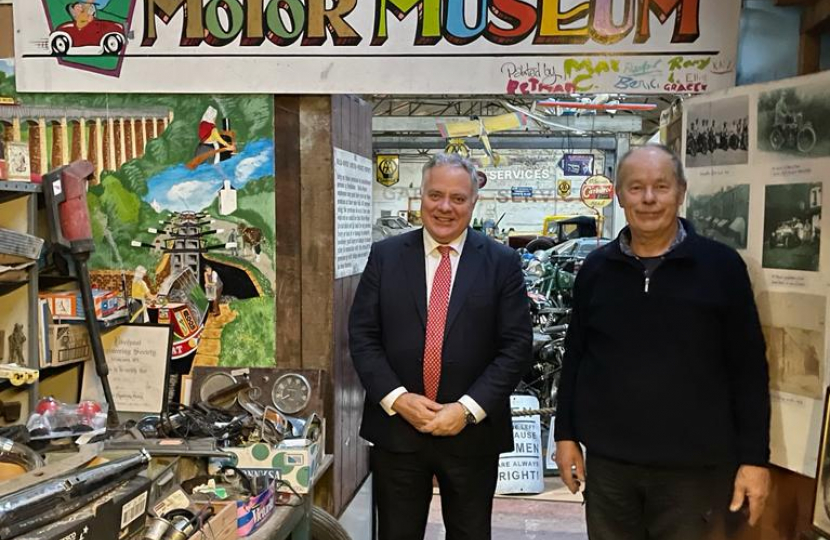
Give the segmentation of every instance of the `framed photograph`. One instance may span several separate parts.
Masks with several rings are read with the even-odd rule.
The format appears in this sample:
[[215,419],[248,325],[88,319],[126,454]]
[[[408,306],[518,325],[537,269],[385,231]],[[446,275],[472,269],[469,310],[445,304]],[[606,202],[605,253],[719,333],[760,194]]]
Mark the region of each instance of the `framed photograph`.
[[816,493],[812,519],[812,525],[815,530],[825,537],[830,537],[830,456],[828,456],[828,437],[830,437],[830,388],[825,394],[825,405],[822,420],[822,434],[820,440],[820,446],[817,463],[816,484]]
[[[102,344],[109,369],[109,381],[117,410],[122,419],[136,419],[147,414],[158,414],[166,410],[170,375],[172,343],[172,326],[148,324],[125,324],[116,327],[101,336]],[[92,362],[86,362],[82,390],[82,399],[104,400],[103,389]]]
[[14,181],[30,181],[31,177],[30,156],[28,143],[24,142],[8,142],[5,149],[6,159],[7,179]]

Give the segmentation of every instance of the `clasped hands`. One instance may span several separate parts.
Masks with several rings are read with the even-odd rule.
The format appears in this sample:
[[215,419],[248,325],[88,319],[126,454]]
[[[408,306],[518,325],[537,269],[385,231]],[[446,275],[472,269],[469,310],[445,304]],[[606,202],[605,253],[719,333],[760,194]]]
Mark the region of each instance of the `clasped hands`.
[[458,402],[443,404],[438,403],[422,395],[407,392],[398,397],[392,405],[392,409],[419,431],[436,436],[453,436],[462,431],[466,425],[466,412],[464,406]]

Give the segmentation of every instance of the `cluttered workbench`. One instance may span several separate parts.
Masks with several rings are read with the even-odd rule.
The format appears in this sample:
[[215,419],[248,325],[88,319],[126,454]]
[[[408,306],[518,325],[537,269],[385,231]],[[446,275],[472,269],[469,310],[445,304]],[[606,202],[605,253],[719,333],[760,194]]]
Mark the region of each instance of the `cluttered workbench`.
[[[231,540],[242,536],[258,540],[310,540],[313,520],[324,519],[329,527],[337,521],[313,504],[314,487],[332,466],[332,456],[325,454],[325,372],[318,370],[222,367],[195,364],[187,373],[172,373],[174,352],[182,353],[176,335],[195,347],[208,314],[208,299],[191,267],[174,270],[154,297],[152,322],[106,326],[106,311],[133,311],[126,294],[103,298],[93,286],[86,264],[93,247],[85,197],[92,164],[80,161],[43,175],[43,191],[50,233],[50,253],[72,261],[80,290],[67,295],[64,291],[34,296],[41,327],[56,313],[76,314],[82,326],[66,342],[87,357],[71,359],[84,364],[78,402],[62,401],[52,396],[40,396],[34,383],[39,371],[22,366],[22,330],[9,336],[9,358],[20,365],[3,365],[12,385],[31,384],[31,408],[3,411],[16,425],[0,427],[0,540]],[[7,231],[0,241],[0,253],[14,249],[16,257],[25,255],[26,268],[40,262],[43,241],[31,234]],[[202,218],[192,213],[176,217],[174,227],[193,227]],[[65,360],[52,346],[54,362]]]

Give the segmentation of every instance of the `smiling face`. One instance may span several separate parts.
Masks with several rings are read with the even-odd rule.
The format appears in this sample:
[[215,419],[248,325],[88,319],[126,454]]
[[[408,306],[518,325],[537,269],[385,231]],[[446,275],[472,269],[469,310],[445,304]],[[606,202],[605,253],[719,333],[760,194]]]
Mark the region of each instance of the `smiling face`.
[[680,206],[683,202],[685,195],[685,189],[676,176],[671,157],[662,149],[645,147],[633,151],[623,163],[618,172],[618,196],[619,202],[624,211],[633,239],[652,238],[672,234],[677,221]]
[[95,19],[95,4],[88,2],[77,2],[79,3],[72,4],[69,9],[71,15],[75,21],[78,28],[82,28]]
[[444,244],[451,242],[460,236],[470,223],[477,196],[474,192],[470,175],[464,168],[450,165],[439,165],[428,170],[422,185],[421,214],[424,227],[437,242]]

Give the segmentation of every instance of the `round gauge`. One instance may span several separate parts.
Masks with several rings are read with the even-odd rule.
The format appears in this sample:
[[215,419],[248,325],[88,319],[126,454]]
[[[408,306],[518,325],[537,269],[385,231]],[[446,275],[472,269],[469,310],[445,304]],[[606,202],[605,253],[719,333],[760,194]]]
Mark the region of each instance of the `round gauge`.
[[272,400],[277,410],[285,414],[294,414],[301,411],[309,404],[311,396],[311,386],[307,378],[299,374],[288,373],[282,376],[277,379],[272,389]]
[[[210,396],[225,389],[229,388],[237,383],[236,378],[228,373],[222,372],[216,372],[209,375],[203,380],[199,393],[200,401],[207,402]],[[236,403],[236,393],[224,399],[221,403],[214,402],[214,404],[224,409],[229,409]]]

